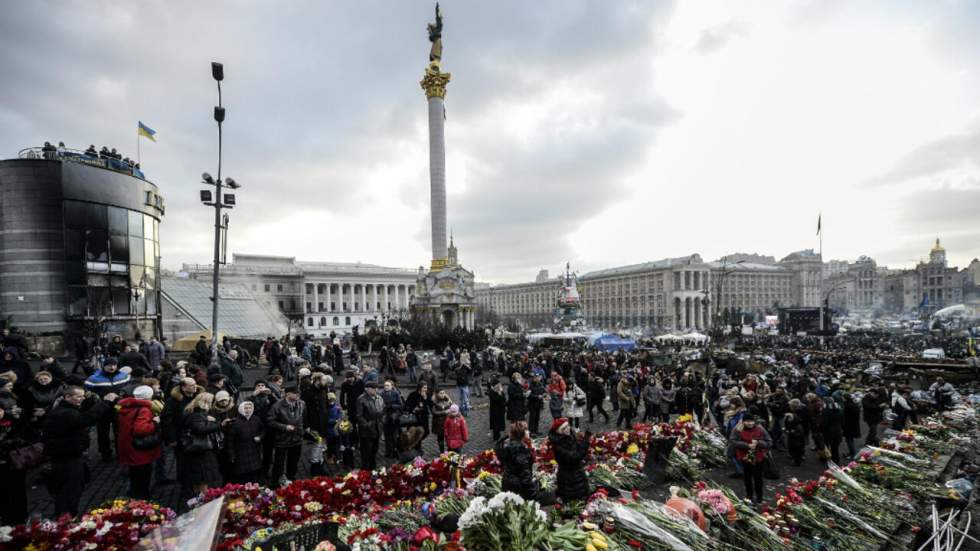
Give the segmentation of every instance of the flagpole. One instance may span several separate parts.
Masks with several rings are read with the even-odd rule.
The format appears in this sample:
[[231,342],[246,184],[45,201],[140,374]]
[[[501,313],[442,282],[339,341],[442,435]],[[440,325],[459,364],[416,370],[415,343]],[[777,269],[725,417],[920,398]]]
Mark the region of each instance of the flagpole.
[[140,134],[139,127],[138,125],[137,138],[137,145],[138,155],[137,164],[141,164],[141,151]]

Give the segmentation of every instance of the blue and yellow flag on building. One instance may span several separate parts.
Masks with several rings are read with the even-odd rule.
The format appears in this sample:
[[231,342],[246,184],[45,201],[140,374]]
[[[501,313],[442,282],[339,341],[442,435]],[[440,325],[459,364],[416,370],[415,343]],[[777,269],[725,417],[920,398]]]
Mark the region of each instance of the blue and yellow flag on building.
[[138,123],[138,135],[150,139],[155,142],[156,141],[154,136],[157,132],[150,128],[140,121]]

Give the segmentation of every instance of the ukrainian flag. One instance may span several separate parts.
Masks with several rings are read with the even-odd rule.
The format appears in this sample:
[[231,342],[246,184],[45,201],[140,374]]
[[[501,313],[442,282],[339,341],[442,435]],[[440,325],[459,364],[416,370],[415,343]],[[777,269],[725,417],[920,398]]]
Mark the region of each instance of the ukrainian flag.
[[157,132],[150,128],[140,121],[138,123],[138,135],[141,136],[146,137],[155,142],[154,136]]

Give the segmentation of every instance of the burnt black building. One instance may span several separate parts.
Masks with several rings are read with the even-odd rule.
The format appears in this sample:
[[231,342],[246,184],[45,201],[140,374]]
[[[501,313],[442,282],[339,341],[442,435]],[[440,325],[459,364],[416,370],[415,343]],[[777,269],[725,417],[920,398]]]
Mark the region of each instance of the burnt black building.
[[0,323],[37,334],[62,334],[67,340],[79,334],[116,333],[126,336],[158,334],[160,323],[160,226],[166,207],[157,185],[147,180],[139,170],[120,160],[61,148],[30,148],[21,151],[18,158],[0,161]]

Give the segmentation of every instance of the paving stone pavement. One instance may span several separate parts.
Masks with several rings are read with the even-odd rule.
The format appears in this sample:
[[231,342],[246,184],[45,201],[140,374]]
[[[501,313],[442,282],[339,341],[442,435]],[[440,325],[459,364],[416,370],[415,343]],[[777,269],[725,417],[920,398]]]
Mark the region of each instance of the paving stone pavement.
[[[94,428],[91,432],[91,444],[88,454],[91,478],[82,497],[79,511],[85,511],[111,499],[126,495],[128,488],[128,477],[125,469],[114,462],[102,464],[97,447]],[[488,404],[486,397],[471,396],[472,409],[467,418],[470,434],[470,440],[463,449],[463,454],[476,453],[493,447],[492,434],[489,429]],[[788,464],[785,453],[776,451],[777,462],[783,464],[781,480],[766,480],[766,496],[772,496],[774,491],[792,477],[803,479],[818,477],[825,467],[814,459],[811,452],[802,467],[794,467]],[[53,514],[53,501],[44,486],[38,483],[37,471],[28,475],[28,494],[29,512],[32,516],[49,517]],[[177,484],[159,485],[154,482],[151,491],[153,500],[179,511],[187,509],[180,502],[180,489]],[[604,407],[610,414],[610,421],[606,422],[601,416],[593,423],[588,423],[587,415],[582,421],[581,429],[596,432],[615,430],[616,417],[608,400]],[[706,474],[709,478],[730,486],[740,495],[744,494],[742,481],[729,479],[727,469],[717,469]],[[439,451],[434,435],[430,435],[423,443],[424,458],[430,459],[438,455]],[[306,444],[300,461],[299,478],[308,478],[310,445]],[[246,375],[246,387],[266,376],[266,368],[247,370]],[[544,435],[550,427],[552,419],[546,406],[541,413],[540,430]],[[405,397],[414,386],[406,377],[399,376],[399,385]],[[648,494],[662,498],[668,494],[667,486],[653,488]],[[458,403],[459,395],[451,380],[447,385],[453,401]],[[172,454],[168,459],[168,477],[175,478],[175,466]],[[391,465],[395,461],[379,457],[379,466]],[[340,468],[328,466],[328,474],[341,474]],[[383,441],[379,455],[383,456]]]

